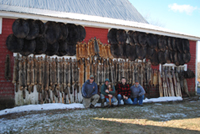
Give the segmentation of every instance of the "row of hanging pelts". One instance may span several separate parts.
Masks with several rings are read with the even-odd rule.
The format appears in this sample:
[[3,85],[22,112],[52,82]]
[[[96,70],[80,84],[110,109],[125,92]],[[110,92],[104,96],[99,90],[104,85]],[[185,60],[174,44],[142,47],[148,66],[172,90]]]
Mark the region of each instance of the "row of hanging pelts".
[[22,19],[17,19],[13,24],[12,29],[14,34],[10,34],[7,38],[6,44],[8,49],[12,52],[18,52],[24,56],[27,56],[31,54],[45,54],[50,56],[54,55],[63,56],[65,55],[72,56],[76,54],[76,46],[77,42],[79,42],[83,41],[86,35],[86,33],[84,27],[80,25],[59,23],[49,21],[44,24],[42,21],[38,20],[34,20],[30,19],[26,20]]

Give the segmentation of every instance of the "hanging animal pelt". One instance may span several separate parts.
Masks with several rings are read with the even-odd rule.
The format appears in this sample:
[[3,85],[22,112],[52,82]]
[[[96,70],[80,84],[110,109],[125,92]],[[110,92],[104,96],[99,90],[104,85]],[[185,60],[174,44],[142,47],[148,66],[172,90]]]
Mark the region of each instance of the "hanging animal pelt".
[[40,30],[39,32],[40,28],[39,30],[39,25],[37,24],[35,20],[29,19],[27,21],[29,25],[29,32],[27,36],[26,37],[27,40],[32,40],[36,38],[39,34]]
[[47,44],[47,49],[45,53],[46,55],[51,56],[57,54],[59,47],[59,46],[58,42],[54,42],[53,44]]
[[11,34],[7,37],[6,44],[6,45],[9,51],[14,52],[20,52],[22,49],[24,45],[24,40],[16,37],[15,35]]
[[45,24],[40,20],[35,20],[36,25],[37,24],[39,28],[39,32],[38,37],[43,36],[44,36],[45,30]]
[[18,38],[25,38],[28,34],[30,30],[28,21],[23,19],[16,19],[13,24],[12,27],[13,34]]
[[56,24],[60,27],[60,35],[58,39],[59,41],[62,40],[66,40],[67,38],[69,33],[67,25],[63,23],[60,22]]
[[45,34],[46,40],[48,44],[54,44],[56,41],[57,43],[57,41],[60,37],[60,33],[61,29],[60,29],[59,25],[54,22],[49,21],[45,23]]
[[26,40],[25,38],[24,43],[22,50],[20,52],[21,55],[26,56],[30,55],[30,54],[34,53],[36,47],[36,43],[35,40]]
[[10,68],[11,70],[10,61],[10,55],[7,54],[6,56],[5,67],[5,79],[8,80],[11,78],[11,72]]
[[80,42],[84,40],[86,35],[86,32],[84,27],[80,25],[77,26],[78,34],[78,42]]
[[69,53],[69,47],[67,43],[67,40],[60,40],[59,43],[59,48],[57,54],[59,56],[63,56]]
[[46,38],[44,36],[40,36],[35,39],[36,43],[36,46],[34,54],[41,54],[45,53],[45,52],[47,49],[47,45]]

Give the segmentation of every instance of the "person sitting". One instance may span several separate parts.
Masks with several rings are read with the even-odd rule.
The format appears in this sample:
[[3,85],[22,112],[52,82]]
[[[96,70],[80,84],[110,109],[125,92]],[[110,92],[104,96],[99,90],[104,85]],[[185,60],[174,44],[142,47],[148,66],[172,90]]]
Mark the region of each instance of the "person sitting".
[[[98,90],[97,85],[94,81],[94,77],[95,76],[91,75],[89,80],[86,81],[82,87],[82,88],[83,104],[85,108],[90,108],[88,107],[93,108],[94,108],[95,105],[98,101],[100,97],[97,93],[98,93]],[[92,102],[90,101],[93,100]]]
[[[111,105],[108,105],[108,107],[113,107],[113,103],[115,102],[114,94],[115,96],[115,87],[113,86],[111,86],[110,80],[108,78],[104,80],[106,81],[105,82],[101,87],[101,107],[104,107],[104,102],[106,97],[106,102],[109,103],[109,98],[111,98]],[[109,89],[109,88],[112,88],[110,92]]]
[[[131,89],[131,98],[133,102],[133,105],[139,104],[141,106],[143,105],[143,101],[145,92],[144,88],[140,85],[138,81],[136,79],[135,84],[136,85],[131,86],[130,91]],[[138,102],[139,100],[139,103]]]
[[118,95],[117,96],[118,101],[118,105],[121,105],[121,101],[123,98],[124,104],[132,104],[133,104],[133,103],[130,97],[131,93],[129,84],[126,83],[126,81],[125,77],[122,77],[121,83],[118,83],[117,86]]

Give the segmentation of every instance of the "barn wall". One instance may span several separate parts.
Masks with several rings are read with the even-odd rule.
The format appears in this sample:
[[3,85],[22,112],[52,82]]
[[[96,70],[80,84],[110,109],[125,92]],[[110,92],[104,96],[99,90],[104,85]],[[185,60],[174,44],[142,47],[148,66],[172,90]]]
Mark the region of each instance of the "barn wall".
[[[3,18],[2,23],[2,34],[0,34],[0,109],[4,108],[5,107],[12,107],[14,104],[14,85],[12,83],[13,62],[14,63],[13,53],[8,50],[6,46],[6,40],[8,35],[12,33],[12,25],[14,21],[14,19],[7,19]],[[11,70],[11,79],[7,80],[6,80],[4,76],[5,76],[5,65],[6,55],[8,54],[10,55],[11,65],[10,72]]]
[[108,44],[107,33],[108,35],[108,29],[99,28],[89,27],[85,27],[86,33],[86,37],[84,41],[88,42],[90,39],[96,37],[98,40],[99,38],[101,42],[104,43]]
[[[187,63],[188,68],[194,72],[195,74],[196,59],[196,41],[190,41],[190,47],[191,59],[189,63]],[[193,79],[187,79],[188,89],[190,93],[190,94],[194,95],[195,93],[195,78],[191,78]]]

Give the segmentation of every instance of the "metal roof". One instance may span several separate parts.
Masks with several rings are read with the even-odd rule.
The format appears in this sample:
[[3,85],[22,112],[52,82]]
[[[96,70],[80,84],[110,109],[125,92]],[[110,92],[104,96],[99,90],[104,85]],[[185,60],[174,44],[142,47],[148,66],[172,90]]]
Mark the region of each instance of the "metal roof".
[[[118,19],[131,21],[144,23],[148,23],[136,9],[128,0],[0,0],[0,5],[6,7],[6,11],[12,11],[17,12],[12,8],[19,8],[19,7],[23,10],[20,12],[32,13],[33,9],[40,9],[45,10],[62,12],[67,13],[76,13],[80,14],[96,16]],[[43,13],[38,10],[38,14],[42,14]],[[2,8],[0,8],[0,10],[5,10]]]

